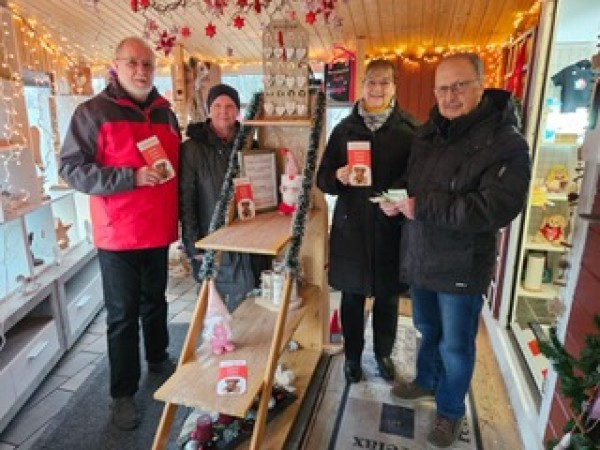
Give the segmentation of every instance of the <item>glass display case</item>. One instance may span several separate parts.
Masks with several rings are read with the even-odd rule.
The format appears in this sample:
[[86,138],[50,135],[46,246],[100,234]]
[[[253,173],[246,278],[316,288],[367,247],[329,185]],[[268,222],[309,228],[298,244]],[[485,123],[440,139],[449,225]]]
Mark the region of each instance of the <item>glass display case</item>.
[[[528,202],[524,213],[521,240],[517,257],[509,325],[532,380],[533,392],[543,393],[549,362],[539,351],[538,339],[547,339],[547,331],[556,321],[568,305],[563,293],[567,282],[569,262],[569,251],[572,246],[572,232],[577,215],[575,211],[579,194],[583,164],[580,154],[580,148],[588,121],[588,110],[595,75],[591,67],[590,58],[596,52],[593,31],[587,40],[559,41],[566,36],[558,31],[550,54],[548,76],[544,87],[542,113],[532,158],[532,177]],[[559,12],[558,25],[562,26]]]

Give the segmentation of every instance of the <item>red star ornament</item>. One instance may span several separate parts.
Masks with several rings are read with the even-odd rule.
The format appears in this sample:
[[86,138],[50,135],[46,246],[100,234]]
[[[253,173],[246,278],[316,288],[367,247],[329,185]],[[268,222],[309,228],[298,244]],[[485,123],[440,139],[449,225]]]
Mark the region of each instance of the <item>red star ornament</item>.
[[185,25],[186,26],[181,27],[180,32],[181,36],[184,38],[189,38],[191,34],[191,30],[189,26]]
[[310,11],[306,13],[305,19],[306,23],[313,25],[316,20],[316,14],[314,11]]
[[216,32],[216,27],[211,21],[205,28],[205,33],[209,38],[213,38],[215,36]]
[[242,29],[244,26],[245,22],[244,18],[239,15],[237,15],[233,20],[233,24],[235,28]]
[[159,41],[155,44],[157,45],[156,50],[162,50],[166,57],[168,56],[172,49],[175,44],[176,36],[170,36],[166,30],[160,34]]

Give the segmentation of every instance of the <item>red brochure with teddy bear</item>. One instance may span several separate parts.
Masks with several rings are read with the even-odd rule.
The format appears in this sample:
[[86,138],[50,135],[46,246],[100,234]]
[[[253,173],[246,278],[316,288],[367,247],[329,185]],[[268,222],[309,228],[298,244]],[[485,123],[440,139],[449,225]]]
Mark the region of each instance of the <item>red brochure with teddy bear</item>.
[[350,168],[350,173],[349,184],[352,186],[371,186],[372,182],[371,173],[371,156],[370,141],[351,141],[347,143],[347,154],[348,164]]

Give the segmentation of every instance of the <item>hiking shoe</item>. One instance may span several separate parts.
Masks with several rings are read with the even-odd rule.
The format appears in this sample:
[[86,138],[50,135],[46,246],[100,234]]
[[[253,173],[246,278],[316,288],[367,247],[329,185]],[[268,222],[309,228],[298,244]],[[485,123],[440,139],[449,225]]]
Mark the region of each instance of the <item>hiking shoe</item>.
[[347,383],[359,383],[362,379],[362,370],[360,362],[352,360],[346,360],[344,363],[344,373]]
[[393,381],[395,377],[395,368],[392,359],[389,357],[376,357],[376,360],[380,376],[387,381]]
[[391,394],[398,399],[417,402],[420,401],[430,401],[434,400],[434,392],[431,390],[424,389],[419,386],[416,382],[412,381],[411,382],[399,381],[391,390]]
[[158,362],[148,362],[148,371],[152,373],[159,374],[171,375],[175,370],[177,363],[169,358],[167,358],[162,361]]
[[131,430],[137,427],[140,423],[140,416],[133,397],[119,397],[113,399],[111,406],[111,420],[114,425],[123,430]]
[[441,415],[436,415],[434,424],[432,429],[427,436],[427,441],[428,449],[436,450],[439,449],[445,449],[454,445],[460,434],[463,420],[462,418],[454,419],[450,419]]

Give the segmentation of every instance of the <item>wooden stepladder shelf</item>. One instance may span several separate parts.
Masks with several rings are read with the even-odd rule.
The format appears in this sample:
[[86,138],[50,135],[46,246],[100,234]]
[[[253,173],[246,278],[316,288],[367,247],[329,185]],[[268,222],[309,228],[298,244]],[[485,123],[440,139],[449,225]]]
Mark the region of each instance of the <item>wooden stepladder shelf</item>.
[[[175,373],[155,392],[155,399],[166,402],[152,448],[156,450],[166,448],[178,404],[243,418],[259,395],[259,402],[251,441],[240,446],[254,450],[275,450],[283,448],[322,354],[327,332],[329,301],[327,277],[325,273],[327,240],[327,206],[322,194],[314,188],[313,172],[305,171],[303,175],[305,180],[299,202],[302,213],[288,216],[273,212],[263,212],[248,220],[213,226],[216,230],[197,242],[197,246],[206,250],[203,267],[209,275],[204,279]],[[204,321],[208,302],[208,283],[215,273],[212,268],[214,252],[228,251],[275,256],[285,253],[284,264],[286,272],[279,310],[273,311],[257,304],[254,298],[247,298],[233,313],[231,327],[234,333],[235,351],[216,356],[212,354],[209,343],[197,344]],[[247,120],[248,125],[243,125],[237,140],[247,126],[258,131],[259,148],[294,149],[301,153],[308,148],[306,165],[315,168],[317,156],[323,148],[322,131],[324,127],[324,98],[320,92],[313,97],[319,105],[315,114],[320,119],[291,125],[287,122]],[[296,400],[269,423],[267,432],[267,412],[278,361],[284,362],[296,375]],[[228,359],[245,359],[248,369],[246,394],[238,396],[219,396],[216,392],[219,362]],[[299,309],[288,310],[297,273],[294,269],[301,259],[304,282],[298,288],[298,295],[304,301]],[[300,343],[300,350],[284,353],[285,346],[292,338]],[[224,203],[218,206],[221,216],[216,211],[212,221],[217,223],[224,215]],[[233,173],[238,151],[234,151],[227,174]],[[224,189],[232,179],[226,177]]]

